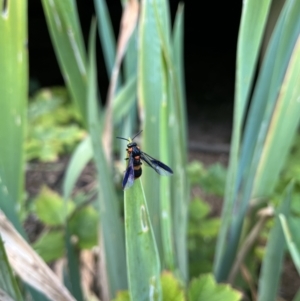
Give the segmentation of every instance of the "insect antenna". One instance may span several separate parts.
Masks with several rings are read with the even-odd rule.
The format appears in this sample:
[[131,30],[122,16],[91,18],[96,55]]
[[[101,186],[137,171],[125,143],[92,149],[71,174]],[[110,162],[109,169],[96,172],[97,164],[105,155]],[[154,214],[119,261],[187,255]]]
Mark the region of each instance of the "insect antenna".
[[[129,143],[130,141],[131,140],[122,137],[116,137],[116,138],[128,141]],[[133,138],[130,139],[132,140],[138,136],[143,130],[139,131]]]
[[143,130],[140,130],[132,139],[132,140],[138,136]]
[[116,138],[128,141],[129,143],[129,140],[125,138],[121,137],[116,137]]

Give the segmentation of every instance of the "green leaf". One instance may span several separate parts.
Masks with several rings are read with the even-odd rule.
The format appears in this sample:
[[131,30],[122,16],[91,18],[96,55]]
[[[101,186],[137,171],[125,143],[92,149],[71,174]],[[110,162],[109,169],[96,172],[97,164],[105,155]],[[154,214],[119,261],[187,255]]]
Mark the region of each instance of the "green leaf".
[[221,301],[219,300],[226,301],[237,301],[242,299],[242,294],[239,292],[232,289],[229,285],[221,284],[217,284],[211,274],[201,276],[197,279],[192,280],[188,290],[188,300],[191,301]]
[[187,171],[191,185],[199,183],[199,178],[203,178],[205,175],[206,171],[203,165],[200,161],[191,161],[187,166]]
[[9,205],[16,211],[20,206],[16,204],[21,202],[23,195],[24,178],[23,167],[24,162],[23,143],[25,131],[28,85],[28,64],[27,33],[27,1],[18,0],[11,2],[1,1],[0,30],[1,34],[0,43],[0,84],[1,105],[0,116],[0,163],[3,177],[0,179],[6,183],[6,189],[10,195],[12,203]]
[[43,232],[41,236],[38,239],[33,245],[34,250],[42,257],[44,261],[49,263],[50,262],[58,259],[63,257],[64,255],[65,250],[64,245],[64,232],[61,230],[54,230],[50,231],[47,231]]
[[292,235],[287,222],[286,217],[282,214],[279,215],[279,216],[281,224],[284,234],[287,244],[291,257],[299,275],[300,275],[300,252],[296,245],[294,241],[294,237]]
[[19,217],[16,212],[14,206],[12,206],[14,203],[10,195],[7,190],[7,186],[4,179],[1,164],[0,166],[0,180],[1,178],[0,185],[0,206],[1,210],[5,215],[14,225],[14,226],[19,233],[24,237],[26,237],[26,235],[21,223]]
[[219,218],[208,218],[210,219],[205,219],[205,220],[201,222],[201,224],[199,228],[199,235],[200,235],[205,239],[209,239],[217,237],[217,235],[219,231],[221,222]]
[[108,76],[110,78],[114,64],[116,53],[116,44],[112,25],[110,17],[108,8],[105,0],[94,0],[95,7],[97,16],[99,35],[104,56],[104,59]]
[[[142,127],[143,131],[142,144],[143,149],[152,156],[159,159],[159,150],[157,147],[160,126],[159,125],[160,108],[163,95],[162,85],[164,72],[163,65],[161,45],[157,28],[155,14],[153,5],[153,1],[145,0],[140,9],[140,16],[138,32],[139,47],[138,48],[138,74],[137,83],[139,108],[148,113],[144,115]],[[159,219],[153,217],[160,215],[159,192],[159,178],[151,169],[144,168],[142,181],[144,186],[146,198],[152,200],[149,204],[149,211],[152,221],[153,230],[157,239],[158,247],[160,250],[161,248]]]
[[189,205],[189,217],[191,221],[198,221],[204,218],[210,213],[211,209],[210,205],[208,204],[204,201],[198,198],[196,198],[192,200]]
[[207,193],[216,194],[214,195],[223,196],[224,194],[224,189],[226,177],[227,173],[225,168],[221,165],[221,164],[217,163],[209,167],[204,177],[199,179],[200,185]]
[[242,119],[244,116],[251,88],[259,52],[268,18],[269,11],[272,0],[262,1],[256,0],[243,2],[243,6],[242,15],[239,32],[237,56],[237,67],[236,73],[237,75],[235,97],[238,103],[235,108],[239,110],[238,114]]
[[[175,234],[174,238],[174,243],[176,251],[177,262],[182,278],[188,280],[187,270],[186,237],[187,211],[186,195],[188,195],[188,184],[186,174],[187,154],[186,112],[185,101],[183,91],[183,82],[179,82],[179,77],[177,73],[181,69],[182,65],[178,56],[176,59],[176,68],[173,59],[173,53],[170,41],[169,16],[166,10],[166,3],[163,1],[153,1],[156,24],[161,47],[163,68],[161,72],[162,78],[162,89],[160,113],[162,113],[164,106],[168,106],[168,113],[163,120],[165,124],[164,128],[167,133],[162,132],[163,126],[162,121],[159,128],[159,142],[162,143],[163,138],[165,147],[160,149],[162,155],[168,153],[172,160],[172,167],[175,172],[172,181],[172,193],[174,197],[173,220],[178,221],[173,225]],[[182,43],[178,43],[175,51],[177,55],[182,54]],[[182,28],[176,27],[179,31],[175,38],[182,39]],[[178,13],[178,25],[183,24],[182,14]],[[164,245],[171,243],[167,241],[164,241]],[[166,96],[168,100],[167,105],[165,100]],[[152,182],[148,179],[146,184]],[[160,201],[163,202],[162,196]],[[165,187],[160,188],[165,190]]]
[[297,293],[292,300],[293,301],[300,301],[300,290],[298,290]]
[[[105,251],[106,264],[111,295],[112,299],[118,290],[125,289],[127,281],[126,274],[125,248],[123,227],[121,223],[119,207],[110,169],[104,154],[104,149],[101,140],[100,134],[102,131],[99,114],[99,108],[97,100],[97,84],[95,46],[95,36],[96,24],[92,22],[92,27],[89,39],[89,53],[88,76],[87,104],[88,120],[88,127],[91,138],[95,163],[98,175],[98,180],[99,190],[98,199],[100,222],[101,230],[103,234]],[[114,235],[111,234],[113,230]]]
[[81,122],[76,113],[74,104],[69,101],[67,92],[65,88],[56,87],[51,89],[43,89],[37,92],[33,99],[31,100],[28,113],[30,121],[27,128],[27,139],[25,147],[26,151],[26,159],[29,160],[36,159],[47,162],[57,160],[59,155],[71,152],[77,143],[82,140],[86,133],[81,127]]
[[72,217],[69,222],[70,223],[69,227],[71,234],[75,235],[78,239],[78,247],[81,249],[89,249],[98,244],[98,237],[99,219],[98,214],[93,207],[89,206],[76,212]]
[[[39,194],[35,200],[35,212],[39,219],[47,225],[51,226],[55,226],[64,225],[66,216],[68,216],[75,206],[72,202],[67,202],[65,206],[65,204],[62,198],[55,192],[44,186]],[[67,206],[67,208],[64,207]]]
[[161,300],[160,269],[160,265],[159,256],[149,215],[146,201],[142,185],[140,179],[136,179],[132,187],[124,191],[125,211],[125,223],[126,245],[127,264],[129,287],[132,301],[150,300]]
[[293,238],[293,242],[294,242],[296,247],[300,250],[300,238],[298,234],[298,232],[300,228],[300,220],[299,216],[293,216],[291,213],[288,219],[288,223],[291,236]]
[[136,94],[137,84],[137,80],[136,76],[132,76],[126,83],[118,93],[115,97],[112,104],[113,106],[113,115],[114,123],[118,123],[125,117],[130,113],[135,102],[137,96]]
[[163,298],[162,300],[165,301],[184,301],[185,299],[185,294],[184,289],[181,283],[175,278],[173,274],[168,272],[164,272],[161,276],[161,282]]
[[52,42],[57,56],[61,71],[65,79],[66,84],[72,97],[76,104],[83,118],[85,125],[87,124],[86,101],[87,78],[86,63],[86,53],[77,10],[75,0],[58,1],[43,0],[42,2]]
[[[238,159],[243,112],[245,105],[236,99],[235,117],[231,153],[231,158],[226,187],[225,206],[223,212],[221,229],[216,250],[216,256],[214,266],[215,275],[219,281],[225,280],[233,263],[240,239],[241,231],[245,216],[248,210],[250,200],[254,197],[268,196],[274,188],[287,153],[291,145],[292,139],[299,122],[299,108],[296,104],[299,93],[299,53],[299,43],[296,44],[300,29],[300,1],[286,1],[276,24],[265,55],[254,90],[244,132],[239,164]],[[257,7],[263,8],[257,0],[243,2],[248,5],[256,3]],[[252,22],[249,18],[249,32],[254,31]],[[253,40],[247,39],[250,48]],[[242,87],[244,82],[236,83]],[[241,94],[236,91],[236,96]],[[289,122],[283,122],[288,118]],[[257,36],[261,35],[257,31]]]
[[[181,143],[179,147],[181,148],[182,155],[186,157],[187,149],[187,138],[188,134],[187,125],[188,127],[187,118],[187,114],[185,90],[184,69],[184,3],[179,3],[175,18],[173,30],[173,62],[174,74],[176,81],[174,80],[176,86],[172,88],[175,90],[175,99],[177,99],[177,103],[175,104],[178,108],[178,112],[179,128],[181,139]],[[186,158],[183,159],[186,161]]]
[[[268,238],[268,241],[265,252],[260,275],[259,279],[258,300],[261,301],[270,301],[275,300],[278,292],[278,288],[281,274],[282,267],[285,251],[286,246],[284,237],[278,216],[277,216]],[[290,209],[291,197],[293,189],[293,182],[287,188],[285,194],[284,199],[281,205],[278,209],[277,215],[282,214],[289,215]]]
[[131,301],[130,294],[128,291],[121,291],[117,292],[116,298],[111,301]]
[[[14,276],[7,257],[3,242],[1,236],[0,237],[0,294],[1,300],[5,300],[22,301],[23,299],[17,284],[17,282]],[[10,299],[5,299],[3,296],[3,292],[1,291],[4,291],[8,297],[12,298]]]
[[86,165],[92,158],[93,154],[93,150],[91,141],[90,136],[88,136],[83,140],[82,140],[73,153],[69,162],[64,179],[63,186],[63,195],[65,200],[68,200],[70,197],[73,189],[83,169]]

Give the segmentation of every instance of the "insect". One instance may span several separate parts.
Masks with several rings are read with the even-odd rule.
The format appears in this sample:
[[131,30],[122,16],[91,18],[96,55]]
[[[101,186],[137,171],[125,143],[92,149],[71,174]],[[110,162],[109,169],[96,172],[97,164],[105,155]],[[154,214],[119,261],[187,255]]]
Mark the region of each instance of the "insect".
[[139,178],[142,174],[142,170],[141,166],[142,164],[141,160],[147,165],[154,169],[158,174],[168,176],[172,175],[173,173],[172,169],[163,163],[140,150],[140,148],[135,141],[133,143],[133,139],[137,137],[142,131],[138,132],[132,139],[128,139],[121,137],[116,137],[116,138],[125,140],[129,142],[126,150],[129,157],[124,160],[128,160],[128,164],[125,173],[122,184],[123,189],[127,189],[133,185],[135,179]]

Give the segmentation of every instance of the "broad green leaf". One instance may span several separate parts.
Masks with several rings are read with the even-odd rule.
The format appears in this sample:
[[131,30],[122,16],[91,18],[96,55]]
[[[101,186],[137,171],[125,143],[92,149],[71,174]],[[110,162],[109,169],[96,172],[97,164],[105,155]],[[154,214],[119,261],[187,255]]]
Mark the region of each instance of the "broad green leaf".
[[64,232],[61,230],[54,230],[50,231],[47,231],[43,232],[36,242],[33,245],[34,250],[42,257],[44,261],[49,263],[50,262],[58,259],[63,257],[65,252],[64,243]]
[[164,301],[172,300],[173,301],[185,301],[185,294],[183,285],[175,278],[173,274],[168,272],[164,272],[161,276],[161,282],[163,298]]
[[[17,284],[17,282],[14,276],[7,257],[6,254],[3,241],[2,240],[1,235],[0,237],[0,296],[1,300],[6,301],[22,301],[23,299]],[[3,296],[4,292],[7,296],[7,299]]]
[[289,215],[290,209],[291,197],[293,190],[293,183],[287,187],[283,201],[277,212],[275,222],[273,226],[269,235],[265,253],[263,258],[262,267],[259,279],[258,301],[270,301],[275,300],[277,296],[280,279],[286,244],[278,215],[284,214],[285,215]]
[[197,279],[192,280],[188,290],[188,301],[207,301],[205,300],[213,301],[220,301],[218,300],[227,301],[235,301],[242,300],[242,294],[239,292],[232,289],[229,285],[223,284],[217,284],[211,274],[201,276]]
[[35,212],[40,220],[47,225],[52,226],[60,226],[64,225],[66,217],[71,213],[75,206],[72,202],[66,202],[67,208],[65,206],[63,199],[55,192],[44,186],[41,191],[39,195],[35,198]]
[[81,249],[87,249],[91,248],[96,245],[98,240],[99,218],[98,214],[93,207],[89,206],[82,209],[74,213],[72,217],[69,222],[70,223],[69,227],[71,235],[75,235],[78,239],[77,246]]
[[147,204],[140,179],[136,179],[132,187],[124,191],[124,200],[125,204],[124,208],[125,214],[125,224],[126,246],[127,263],[128,279],[131,298],[132,301],[153,300],[161,300],[160,266],[159,256],[151,223],[148,211]]
[[2,181],[6,182],[6,189],[10,195],[12,203],[9,205],[14,209],[21,207],[17,205],[23,196],[24,177],[23,170],[24,159],[23,148],[24,133],[26,121],[26,110],[28,87],[28,68],[27,43],[27,1],[18,0],[10,2],[1,1],[0,28],[1,35],[0,40],[0,91],[1,99],[0,122],[0,160]]

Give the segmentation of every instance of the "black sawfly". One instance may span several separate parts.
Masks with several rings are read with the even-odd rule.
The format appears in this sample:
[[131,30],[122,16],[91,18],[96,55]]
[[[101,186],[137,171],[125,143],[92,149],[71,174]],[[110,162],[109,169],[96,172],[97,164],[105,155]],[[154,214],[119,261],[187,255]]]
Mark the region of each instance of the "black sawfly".
[[140,150],[140,148],[135,141],[133,143],[133,139],[137,137],[142,131],[140,131],[132,139],[128,139],[121,137],[116,137],[116,138],[125,140],[129,142],[126,150],[129,157],[124,160],[128,160],[128,164],[125,173],[122,184],[123,189],[127,189],[133,185],[135,179],[139,178],[142,174],[142,170],[141,166],[142,164],[141,160],[147,165],[154,169],[158,174],[168,176],[172,175],[173,173],[172,169],[163,163]]

